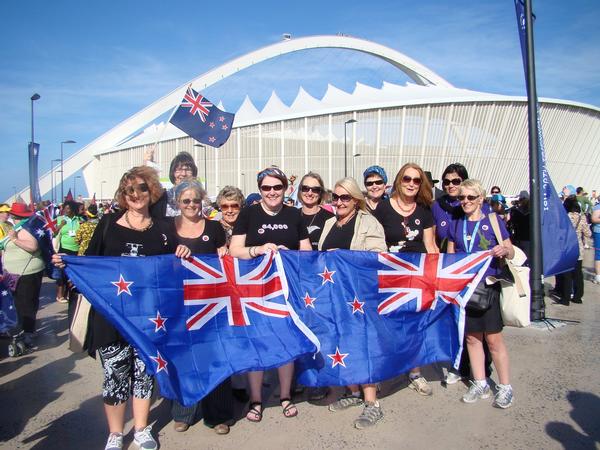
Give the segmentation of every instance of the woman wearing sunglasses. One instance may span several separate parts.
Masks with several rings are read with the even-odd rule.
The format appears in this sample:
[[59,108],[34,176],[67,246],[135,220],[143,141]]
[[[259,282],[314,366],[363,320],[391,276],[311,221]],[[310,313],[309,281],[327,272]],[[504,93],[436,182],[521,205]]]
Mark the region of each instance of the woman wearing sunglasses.
[[[365,198],[354,178],[347,177],[338,181],[335,185],[332,195],[332,202],[336,209],[336,216],[326,221],[319,243],[318,250],[329,250],[344,249],[381,252],[387,249],[381,224],[367,212]],[[363,413],[353,422],[356,428],[363,429],[375,425],[384,415],[377,399],[377,389],[375,384],[360,386],[356,385],[348,386],[347,391],[343,396],[329,406],[329,410],[333,412],[344,410],[354,406],[364,406]],[[363,396],[361,399],[360,390],[362,386]]]
[[437,244],[442,252],[446,251],[447,245],[448,231],[459,218],[463,215],[459,200],[457,198],[462,181],[468,179],[468,173],[466,168],[460,163],[453,163],[446,167],[442,175],[442,186],[444,194],[432,204],[432,212],[435,223],[435,232]]
[[[434,223],[430,208],[433,196],[431,185],[421,167],[414,163],[408,163],[401,167],[395,178],[394,185],[394,192],[391,198],[382,202],[373,214],[384,227],[386,244],[391,252],[433,253],[439,252],[435,243],[434,230]],[[409,374],[409,387],[424,396],[432,395],[432,389],[426,379],[421,375],[420,368],[413,368]]]
[[229,246],[233,232],[233,228],[239,216],[241,209],[245,204],[245,199],[243,193],[239,188],[232,186],[225,186],[217,195],[216,203],[221,213],[221,218],[220,222],[226,234],[226,245]]
[[379,166],[375,165],[367,168],[363,174],[364,184],[367,192],[366,201],[366,207],[369,212],[373,213],[382,200],[386,198],[385,191],[388,179],[385,170]]
[[[280,249],[299,250],[312,250],[307,230],[302,219],[300,211],[294,207],[284,206],[284,194],[288,184],[288,180],[285,174],[279,169],[275,167],[269,167],[258,173],[257,178],[258,187],[261,197],[261,202],[246,207],[242,210],[234,227],[230,248],[231,255],[238,258],[247,259],[262,255],[270,251],[276,252]],[[291,385],[294,372],[294,363],[290,362],[278,368],[280,387],[280,400],[284,416],[288,418],[295,417],[298,413],[296,406],[291,401]],[[248,377],[250,389],[250,408],[246,416],[249,421],[260,422],[263,414],[262,405],[262,384],[264,372],[260,371],[248,372]]]
[[[85,256],[124,256],[135,257],[174,253],[179,257],[188,257],[191,253],[186,246],[178,245],[172,220],[152,218],[148,207],[157,201],[164,192],[155,170],[144,165],[130,170],[122,176],[115,197],[120,207],[120,213],[104,215],[96,228],[86,251]],[[105,449],[121,449],[123,445],[123,431],[127,401],[133,392],[134,443],[139,447],[145,449],[157,449],[157,444],[152,436],[148,418],[153,390],[153,377],[146,373],[145,365],[135,348],[128,344],[116,329],[92,308],[89,316],[87,346],[88,353],[93,357],[98,353],[104,370],[103,396],[104,408],[110,432]],[[63,268],[64,264],[59,253],[52,257],[54,265]]]
[[503,324],[499,304],[500,289],[497,284],[487,285],[485,279],[489,276],[497,276],[500,270],[499,261],[504,258],[514,258],[514,250],[507,230],[502,220],[498,221],[502,242],[498,242],[490,221],[490,214],[482,211],[482,207],[485,197],[485,192],[480,181],[469,179],[462,182],[458,198],[464,213],[464,218],[460,219],[449,232],[448,253],[463,252],[490,251],[494,257],[475,293],[480,291],[482,295],[488,295],[491,301],[491,307],[484,311],[477,311],[467,308],[465,327],[466,340],[473,379],[468,390],[461,399],[466,403],[472,403],[490,397],[490,389],[488,385],[485,370],[484,341],[487,342],[499,379],[498,389],[493,405],[503,409],[512,406],[513,394],[509,379],[509,362],[508,353],[502,335]]
[[325,222],[335,215],[319,206],[322,204],[325,191],[323,180],[319,174],[313,172],[309,172],[301,178],[300,187],[300,193],[299,197],[302,205],[301,214],[309,235],[309,239],[313,250],[317,250],[320,236],[321,236]]
[[[175,188],[174,192],[176,204],[180,213],[174,220],[178,243],[187,246],[193,254],[217,254],[222,257],[226,252],[226,239],[224,230],[218,222],[207,220],[201,215],[202,203],[206,194],[200,183],[194,180],[188,179],[180,182]],[[194,422],[197,410],[201,403],[204,423],[218,434],[229,434],[229,424],[233,419],[233,401],[231,383],[232,379],[228,378],[197,404],[189,407],[185,407],[175,400],[172,403],[171,413],[174,421],[174,430],[180,432],[185,432]]]

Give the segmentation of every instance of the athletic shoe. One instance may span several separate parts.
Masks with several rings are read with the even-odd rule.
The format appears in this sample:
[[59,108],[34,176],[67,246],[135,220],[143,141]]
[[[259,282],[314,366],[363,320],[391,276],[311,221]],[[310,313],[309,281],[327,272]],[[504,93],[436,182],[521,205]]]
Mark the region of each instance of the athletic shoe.
[[593,283],[598,284],[600,284],[600,275],[595,275],[594,280],[593,278]]
[[504,409],[508,408],[512,405],[513,399],[513,393],[511,385],[498,385],[498,390],[496,394],[494,399],[493,406]]
[[123,437],[122,433],[110,433],[105,447],[105,450],[121,450],[123,447]]
[[359,397],[354,396],[350,394],[345,394],[332,404],[328,406],[329,411],[334,412],[344,410],[356,406],[360,406],[364,404],[363,399]]
[[462,401],[466,403],[474,403],[480,399],[485,399],[489,398],[490,394],[490,389],[489,385],[481,386],[475,382],[471,381],[470,386],[467,392],[462,396]]
[[431,396],[433,392],[431,387],[427,381],[422,375],[418,377],[413,379],[409,377],[409,387],[413,389],[418,393],[424,396]]
[[365,406],[360,416],[355,420],[354,425],[357,429],[363,429],[374,426],[377,422],[383,418],[383,412],[380,406],[373,402],[365,402]]
[[157,444],[151,433],[152,427],[148,426],[143,429],[134,433],[134,442],[138,447],[139,449],[146,450],[154,450],[158,448]]
[[455,372],[451,371],[449,371],[444,381],[445,385],[450,385],[458,383],[460,381],[462,381],[463,377],[459,374]]

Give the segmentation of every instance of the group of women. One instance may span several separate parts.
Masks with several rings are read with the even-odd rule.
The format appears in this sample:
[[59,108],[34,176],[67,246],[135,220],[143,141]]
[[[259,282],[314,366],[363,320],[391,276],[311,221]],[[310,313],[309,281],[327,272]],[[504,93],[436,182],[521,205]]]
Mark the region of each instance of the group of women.
[[[307,173],[298,184],[300,208],[284,205],[284,196],[290,184],[286,175],[277,167],[268,167],[257,174],[260,201],[244,207],[244,197],[238,188],[228,186],[219,193],[216,201],[221,213],[221,222],[204,219],[202,207],[206,194],[195,178],[195,164],[188,154],[171,165],[171,174],[185,173],[167,194],[161,189],[155,170],[148,167],[135,167],[122,176],[116,195],[121,211],[101,218],[85,255],[133,256],[132,246],[137,256],[173,253],[179,257],[205,253],[230,254],[236,258],[248,259],[281,249],[334,251],[340,249],[404,252],[437,253],[441,247],[445,252],[472,252],[491,249],[495,261],[488,270],[489,274],[497,274],[500,259],[512,257],[513,250],[505,228],[500,220],[501,236],[497,237],[492,230],[489,211],[485,207],[485,193],[479,182],[467,178],[466,169],[457,163],[448,167],[442,178],[445,195],[434,204],[431,184],[422,169],[415,163],[405,164],[395,176],[390,197],[386,195],[387,175],[380,166],[369,167],[364,173],[365,196],[356,180],[348,176],[335,183],[331,196],[334,213],[323,205],[325,187],[322,178],[314,172]],[[136,352],[101,315],[93,314],[87,346],[91,354],[98,353],[104,369],[103,395],[110,432],[106,449],[122,448],[125,403],[133,392],[134,440],[142,449],[157,448],[147,421],[153,384]],[[473,380],[462,400],[468,404],[491,395],[485,373],[484,341],[488,346],[500,379],[494,405],[505,409],[512,404],[512,389],[509,383],[508,356],[502,338],[502,322],[498,302],[498,287],[482,286],[483,291],[493,302],[488,311],[467,311],[466,342]],[[329,406],[330,412],[363,405],[362,412],[353,424],[360,429],[375,425],[383,416],[375,385],[347,386],[347,392]],[[226,380],[202,401],[203,420],[219,434],[226,434],[233,419],[232,380]],[[293,418],[299,413],[292,399],[294,362],[278,367],[281,410],[284,417]],[[264,372],[249,372],[247,376],[249,406],[246,419],[257,423],[263,419],[262,385]],[[176,431],[185,431],[194,421],[197,407],[185,407],[174,402],[172,410]],[[409,386],[422,395],[432,395],[432,388],[417,367],[409,372]],[[58,254],[54,264],[64,266]]]

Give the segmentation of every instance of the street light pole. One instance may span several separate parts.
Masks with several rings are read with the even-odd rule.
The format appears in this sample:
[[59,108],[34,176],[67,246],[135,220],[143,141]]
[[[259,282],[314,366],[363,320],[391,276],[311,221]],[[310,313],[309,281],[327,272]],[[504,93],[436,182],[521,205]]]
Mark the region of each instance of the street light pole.
[[103,184],[107,182],[104,180],[105,181],[101,181],[100,192],[101,196],[100,194],[100,202],[104,201],[103,200]]
[[72,144],[77,142],[73,140],[67,140],[65,141],[61,141],[61,197],[60,202],[62,203],[64,200],[64,162],[63,145],[66,144]]
[[361,156],[361,154],[359,153],[353,155],[352,164],[352,177],[355,178],[355,160],[356,158]]
[[73,182],[73,198],[76,199],[76,181],[79,177],[80,178],[82,177],[78,175],[74,177]]
[[194,144],[195,147],[200,147],[204,149],[204,182],[205,186],[204,187],[207,192],[208,192],[207,173],[207,149],[205,145],[199,144]]
[[347,177],[347,125],[350,124],[355,123],[358,121],[354,119],[350,119],[350,120],[344,122],[344,177]]
[[[31,179],[33,173],[31,167],[32,162],[29,159],[29,151],[34,152],[34,142],[35,144],[34,135],[34,102],[41,98],[39,94],[35,93],[30,97],[31,103],[31,144],[30,142],[31,150],[28,149],[28,157],[30,173],[30,198],[32,204],[39,199],[36,198],[39,193],[39,189],[34,189],[34,186],[39,186],[36,180]],[[35,175],[37,178],[37,168]]]
[[62,161],[59,159],[55,159],[51,160],[51,176],[52,194],[51,192],[52,203],[56,203],[56,188],[56,184],[54,168],[54,163],[57,162]]

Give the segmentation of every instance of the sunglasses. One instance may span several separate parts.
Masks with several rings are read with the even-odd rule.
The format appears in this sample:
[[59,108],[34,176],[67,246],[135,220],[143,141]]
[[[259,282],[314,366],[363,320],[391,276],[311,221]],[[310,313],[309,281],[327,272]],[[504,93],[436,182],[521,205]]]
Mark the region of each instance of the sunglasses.
[[228,204],[230,205],[225,204],[220,206],[221,211],[228,210],[238,210],[240,209],[240,205],[238,204]]
[[149,191],[149,187],[147,183],[139,183],[141,184],[127,186],[122,190],[126,193],[125,194],[130,196],[134,194],[135,193],[145,193]]
[[384,183],[384,181],[380,179],[381,180],[367,181],[364,183],[366,187],[370,187],[374,185],[383,185]]
[[338,195],[334,193],[332,195],[332,201],[335,202],[340,201],[345,203],[350,202],[353,198],[351,195],[347,194]]
[[320,194],[322,190],[321,191],[321,187],[317,186],[310,186],[302,185],[301,188],[301,192],[305,193],[312,192],[316,194]]
[[492,191],[491,194],[500,194],[500,191]]
[[196,206],[197,205],[201,204],[202,200],[198,198],[191,199],[188,198],[180,200],[181,203],[185,205],[189,205],[193,202]]
[[274,190],[277,192],[278,192],[282,191],[284,187],[283,184],[280,184],[276,185],[272,185],[274,186],[268,185],[262,185],[260,186],[260,190],[264,192],[268,192],[272,190]]
[[444,187],[445,186],[449,186],[451,184],[454,186],[458,186],[461,184],[462,180],[459,178],[456,178],[452,179],[444,179],[442,183]]
[[418,186],[420,185],[422,181],[421,178],[417,177],[418,178],[413,178],[409,176],[406,175],[402,177],[402,183],[407,184],[412,183]]
[[457,197],[459,201],[465,201],[463,200],[473,201],[479,198],[481,196],[477,195],[458,195]]

